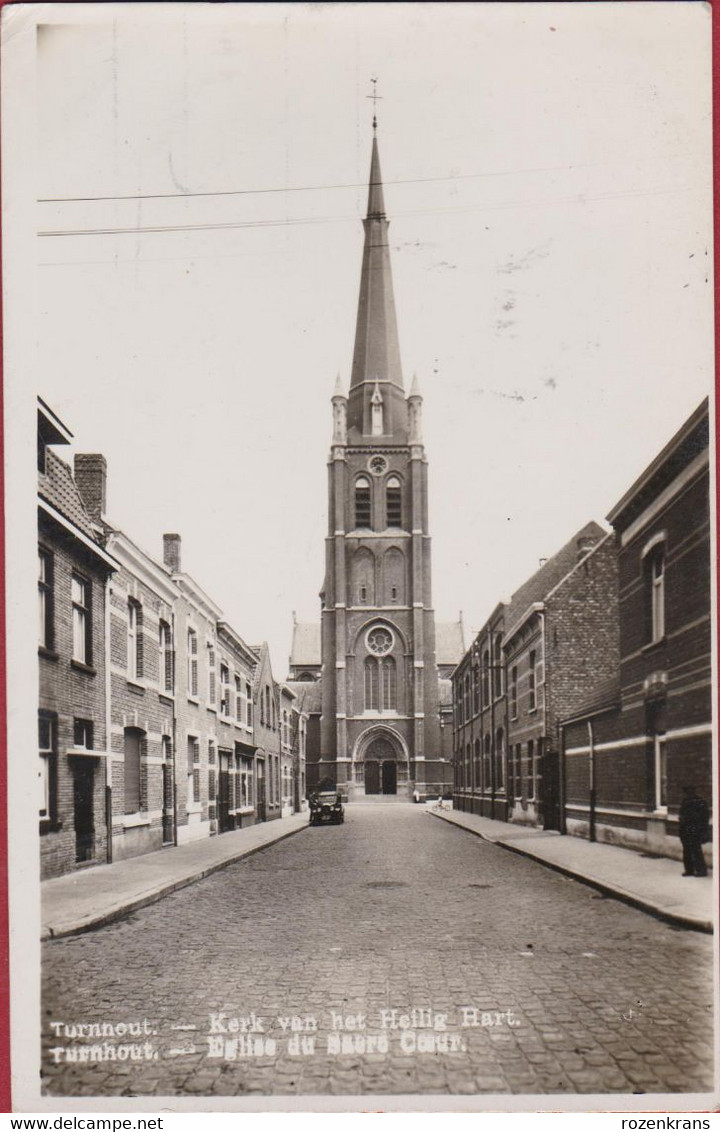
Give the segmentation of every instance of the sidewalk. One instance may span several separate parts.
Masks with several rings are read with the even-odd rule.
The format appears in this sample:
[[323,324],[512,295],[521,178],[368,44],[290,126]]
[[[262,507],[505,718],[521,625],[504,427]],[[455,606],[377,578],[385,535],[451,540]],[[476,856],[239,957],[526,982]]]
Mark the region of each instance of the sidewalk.
[[712,932],[715,903],[713,878],[683,878],[681,862],[665,858],[644,857],[639,852],[601,843],[591,843],[581,838],[495,820],[450,810],[428,809],[428,813],[454,824],[486,840],[534,860],[674,924],[700,931]]
[[308,825],[308,813],[299,814],[189,843],[179,847],[168,847],[155,852],[116,862],[111,865],[101,865],[46,881],[41,885],[42,921],[41,939],[56,938],[75,934],[109,923],[134,910],[142,907],[177,889],[203,878],[231,863],[294,834]]

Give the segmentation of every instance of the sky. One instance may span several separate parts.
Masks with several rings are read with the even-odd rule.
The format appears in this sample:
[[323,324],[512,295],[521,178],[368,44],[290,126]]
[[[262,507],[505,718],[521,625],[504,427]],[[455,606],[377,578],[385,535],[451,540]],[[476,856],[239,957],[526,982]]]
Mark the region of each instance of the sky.
[[108,517],[151,555],[161,558],[163,531],[181,532],[184,565],[248,642],[269,641],[276,677],[286,676],[293,618],[317,619],[323,574],[332,393],[338,371],[347,385],[352,356],[372,132],[371,77],[378,78],[378,130],[405,384],[417,373],[424,396],[436,617],[446,621],[463,612],[466,636],[589,519],[601,519],[712,387],[710,13],[703,3],[638,4],[49,5],[36,41],[36,144],[25,185],[40,234],[35,239],[36,389],[73,431],[76,451],[101,451],[108,460]]

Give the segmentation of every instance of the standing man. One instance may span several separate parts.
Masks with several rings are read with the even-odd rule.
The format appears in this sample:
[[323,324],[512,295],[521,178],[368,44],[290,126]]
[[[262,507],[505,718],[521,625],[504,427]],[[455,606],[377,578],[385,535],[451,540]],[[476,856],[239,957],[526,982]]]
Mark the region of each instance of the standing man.
[[708,876],[702,848],[703,843],[709,840],[709,812],[707,802],[697,794],[694,785],[684,785],[683,790],[683,798],[679,811],[679,835],[683,848],[684,876]]

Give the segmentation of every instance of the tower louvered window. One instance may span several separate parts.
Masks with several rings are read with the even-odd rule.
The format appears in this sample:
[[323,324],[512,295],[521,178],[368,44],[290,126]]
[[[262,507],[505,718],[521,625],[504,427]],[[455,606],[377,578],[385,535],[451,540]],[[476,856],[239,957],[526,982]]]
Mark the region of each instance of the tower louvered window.
[[401,484],[398,476],[392,476],[387,480],[386,491],[386,518],[388,527],[402,527],[402,503]]
[[365,477],[361,477],[356,480],[355,489],[355,528],[369,529],[371,526],[371,489],[369,480]]

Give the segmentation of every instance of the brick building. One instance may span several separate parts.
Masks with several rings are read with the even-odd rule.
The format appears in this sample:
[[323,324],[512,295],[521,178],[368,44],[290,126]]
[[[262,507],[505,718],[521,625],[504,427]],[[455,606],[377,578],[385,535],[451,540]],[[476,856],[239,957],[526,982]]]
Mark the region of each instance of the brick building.
[[226,621],[220,621],[217,626],[217,638],[219,653],[219,707],[217,719],[217,740],[218,774],[215,778],[210,765],[208,791],[210,803],[217,794],[216,811],[216,830],[221,833],[255,824],[257,817],[255,807],[255,761],[256,749],[254,741],[252,688],[256,658],[251,649]]
[[257,747],[256,756],[256,803],[258,820],[266,821],[278,819],[281,815],[281,758],[282,754],[280,688],[273,677],[271,660],[267,642],[254,648],[257,659],[253,688],[254,735]]
[[106,685],[105,632],[108,584],[117,563],[105,550],[68,465],[53,450],[55,446],[70,444],[73,434],[40,398],[38,402],[37,458],[38,462],[39,742],[38,780],[41,878],[49,878],[108,859],[106,796],[108,780],[107,762],[109,704]]
[[712,795],[712,716],[711,589],[708,401],[704,401],[609,513],[618,546],[618,589],[619,663],[611,678],[593,689],[592,695],[566,714],[563,723],[565,818],[567,832],[678,857],[682,856],[677,833],[677,814],[683,784],[690,783],[710,802]]
[[457,807],[490,817],[560,829],[561,820],[561,792],[558,720],[578,706],[597,682],[612,676],[617,660],[617,559],[614,536],[591,521],[514,593],[508,604],[498,604],[454,674],[456,799]]
[[502,648],[505,606],[500,603],[485,623],[453,674],[455,777],[454,804],[460,810],[502,820],[508,817],[507,769],[506,762],[507,710],[504,663]]

